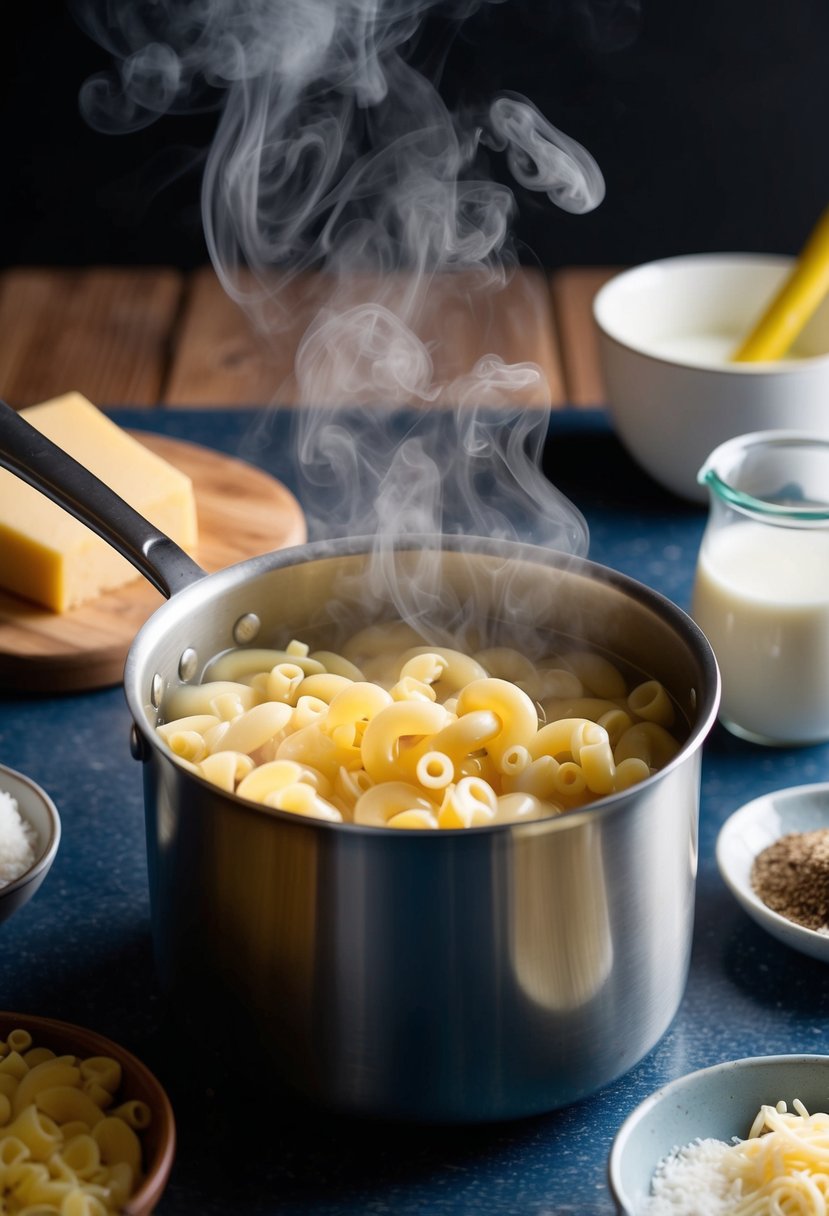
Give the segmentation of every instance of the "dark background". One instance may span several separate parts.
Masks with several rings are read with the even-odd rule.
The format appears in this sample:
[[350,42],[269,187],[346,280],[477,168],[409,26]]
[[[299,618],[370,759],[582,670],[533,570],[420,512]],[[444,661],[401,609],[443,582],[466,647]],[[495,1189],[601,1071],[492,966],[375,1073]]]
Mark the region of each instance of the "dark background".
[[[524,261],[538,260],[545,265],[627,263],[694,250],[796,252],[829,197],[829,2],[823,0],[562,0],[485,4],[452,42],[441,87],[448,99],[472,104],[506,88],[528,96],[553,123],[585,145],[598,161],[607,182],[607,197],[596,213],[570,216],[539,196],[517,189],[519,214],[516,231]],[[81,31],[64,3],[11,4],[6,11],[2,81],[3,172],[0,205],[0,264],[170,263],[186,268],[206,261],[199,214],[199,180],[203,155],[215,123],[215,113],[164,118],[148,129],[130,135],[103,135],[89,129],[80,117],[76,95],[85,77],[111,63],[108,54]],[[423,31],[420,54],[446,41],[447,27],[438,9]]]

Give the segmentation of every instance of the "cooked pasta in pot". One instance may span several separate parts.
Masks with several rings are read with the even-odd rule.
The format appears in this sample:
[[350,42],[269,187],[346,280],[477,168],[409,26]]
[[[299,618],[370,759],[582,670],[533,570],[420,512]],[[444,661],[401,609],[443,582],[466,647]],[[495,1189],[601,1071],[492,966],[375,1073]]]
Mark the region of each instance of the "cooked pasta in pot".
[[651,679],[629,686],[620,668],[599,654],[578,649],[534,663],[509,646],[468,654],[443,646],[412,645],[406,626],[371,627],[352,638],[339,652],[315,650],[295,639],[282,650],[242,649],[228,651],[209,664],[202,683],[174,688],[164,704],[166,720],[156,728],[159,736],[181,763],[224,791],[275,809],[326,820],[405,829],[464,828],[550,817],[638,784],[671,760],[681,746],[672,731],[676,714],[664,685]]

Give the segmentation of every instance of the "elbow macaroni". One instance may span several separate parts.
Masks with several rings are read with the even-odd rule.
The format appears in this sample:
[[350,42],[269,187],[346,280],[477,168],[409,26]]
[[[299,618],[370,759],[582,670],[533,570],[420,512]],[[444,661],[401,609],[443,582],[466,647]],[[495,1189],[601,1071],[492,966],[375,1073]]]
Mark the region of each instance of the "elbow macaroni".
[[633,786],[670,761],[681,746],[670,730],[676,716],[669,693],[659,681],[647,680],[630,689],[620,669],[600,655],[582,650],[550,657],[536,665],[513,648],[499,647],[469,655],[447,647],[421,645],[409,627],[399,623],[363,630],[338,652],[310,649],[294,640],[283,650],[243,649],[225,653],[208,664],[206,683],[174,689],[163,709],[175,716],[156,729],[177,760],[220,789],[266,807],[332,821],[411,829],[462,828],[548,817]]
[[15,1029],[0,1044],[0,1075],[5,1079],[0,1094],[0,1211],[6,1216],[110,1216],[121,1211],[142,1180],[142,1150],[139,1135],[151,1123],[151,1111],[144,1101],[129,1098],[110,1110],[121,1083],[121,1064],[108,1057],[91,1057],[84,1060],[68,1055],[58,1056],[46,1047],[33,1047],[28,1031]]

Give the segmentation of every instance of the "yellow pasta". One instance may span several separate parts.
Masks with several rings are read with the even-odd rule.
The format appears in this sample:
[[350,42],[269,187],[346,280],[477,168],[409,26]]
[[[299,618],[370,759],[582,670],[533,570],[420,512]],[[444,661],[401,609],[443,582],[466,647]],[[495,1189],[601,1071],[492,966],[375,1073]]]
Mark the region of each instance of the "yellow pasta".
[[136,1099],[130,1099],[112,1110],[111,1115],[123,1120],[134,1130],[145,1130],[151,1123],[151,1112],[147,1103]]
[[664,767],[679,752],[679,744],[666,728],[652,722],[641,722],[632,726],[622,734],[616,746],[615,754],[618,761],[631,757],[641,758],[652,770]]
[[110,1057],[88,1057],[80,1062],[79,1066],[81,1075],[84,1081],[94,1080],[102,1087],[113,1094],[120,1088],[122,1081],[122,1069],[118,1061]]
[[313,675],[307,677],[302,667],[293,662],[286,661],[275,665],[268,674],[263,690],[269,700],[295,704],[298,688],[307,679],[315,679]]
[[401,781],[390,781],[371,786],[362,793],[357,800],[354,810],[354,822],[374,826],[386,826],[390,820],[407,812],[422,812],[433,817],[437,826],[436,816],[437,807],[423,791],[413,784]]
[[28,1068],[32,1069],[37,1065],[56,1058],[56,1053],[47,1048],[30,1048],[23,1052],[23,1058]]
[[501,646],[477,652],[474,656],[475,660],[488,675],[521,685],[522,681],[534,680],[538,674],[536,667],[525,655],[511,647]]
[[320,664],[327,673],[343,676],[352,681],[356,682],[365,680],[363,672],[354,664],[350,662],[342,655],[329,651],[316,651],[308,657]]
[[254,689],[240,682],[226,681],[212,681],[197,685],[182,685],[170,690],[168,705],[171,718],[177,718],[201,715],[224,716],[215,710],[218,703],[226,703],[226,698],[232,698],[239,707],[238,713],[252,707],[255,702],[256,694]]
[[412,745],[406,740],[429,738],[438,732],[446,723],[447,714],[444,708],[435,702],[397,702],[380,711],[368,724],[363,737],[361,751],[363,765],[373,781],[388,781],[414,768],[417,757],[411,757]]
[[520,688],[506,681],[488,677],[472,680],[462,688],[457,701],[457,712],[460,717],[470,712],[488,710],[499,720],[500,728],[495,736],[486,742],[486,751],[498,766],[505,752],[518,745],[528,748],[538,729],[538,714],[533,702]]
[[368,722],[382,710],[391,705],[393,700],[389,692],[379,686],[363,681],[359,681],[344,689],[332,700],[323,728],[326,733],[332,736],[342,727],[352,728],[349,734],[340,736],[351,746],[354,742],[357,722]]
[[57,1086],[66,1086],[77,1087],[81,1079],[80,1069],[75,1066],[74,1058],[65,1056],[34,1064],[20,1081],[15,1092],[12,1108],[13,1114],[18,1114],[23,1108],[36,1101],[39,1094],[43,1090]]
[[[112,1104],[113,1096],[110,1092],[93,1080],[82,1081],[81,1086],[83,1093],[89,1097],[100,1110],[107,1110]],[[83,1121],[79,1119],[78,1122]]]
[[344,676],[326,672],[322,672],[306,677],[296,686],[294,704],[303,696],[312,697],[328,706],[338,693],[353,685],[353,681]]
[[103,1112],[87,1091],[69,1085],[50,1087],[39,1092],[35,1100],[37,1109],[51,1118],[58,1124],[70,1121],[82,1122],[93,1129],[103,1116]]
[[301,654],[292,653],[288,650],[269,650],[252,648],[229,651],[215,659],[210,665],[206,674],[210,681],[223,680],[240,681],[246,676],[269,672],[280,663],[291,662],[301,667],[305,674],[324,671],[323,665]]
[[99,1121],[92,1130],[92,1135],[99,1148],[101,1159],[105,1164],[110,1165],[123,1162],[128,1165],[135,1176],[139,1173],[141,1166],[141,1144],[133,1128],[121,1118],[113,1116],[106,1116]]
[[121,1085],[121,1068],[117,1061],[108,1057],[79,1058],[57,1054],[45,1046],[32,1047],[28,1031],[14,1029],[0,1045],[0,1057],[5,1065],[3,1090],[0,1094],[0,1211],[5,1216],[112,1216],[123,1208],[142,1180],[142,1150],[138,1133],[148,1128],[152,1113],[144,1101],[128,1098],[109,1110]]
[[434,676],[430,683],[440,683],[445,694],[449,691],[456,691],[476,680],[487,677],[488,673],[484,667],[473,658],[459,651],[446,647],[433,648],[421,646],[413,648],[401,656],[404,672],[409,661],[426,656],[433,660]]
[[673,724],[675,716],[674,709],[666,690],[662,684],[654,680],[643,683],[632,690],[628,697],[628,706],[635,715],[642,719],[667,727]]
[[265,805],[284,811],[308,817],[342,823],[342,815],[336,807],[320,796],[312,786],[299,781],[267,794],[263,801]]
[[357,768],[361,766],[361,753],[359,747],[345,744],[329,737],[318,725],[311,725],[286,737],[279,745],[277,758],[292,760],[318,771],[327,777],[330,781],[334,781],[341,768]]
[[623,698],[627,691],[624,677],[617,667],[602,656],[592,651],[577,651],[566,655],[566,666],[578,676],[587,691],[598,697],[609,699]]
[[59,1147],[62,1138],[58,1126],[50,1117],[39,1112],[33,1102],[25,1108],[6,1125],[5,1133],[24,1144],[30,1157],[36,1161],[43,1161]]
[[99,1147],[95,1139],[87,1133],[83,1133],[66,1140],[61,1156],[62,1163],[76,1176],[82,1178],[89,1178],[100,1169],[101,1160]]
[[[227,652],[208,665],[206,683],[174,691],[163,707],[169,718],[157,730],[178,761],[221,789],[275,810],[379,828],[460,829],[553,816],[638,784],[674,757],[681,745],[670,729],[677,713],[666,689],[656,680],[642,680],[629,689],[621,670],[603,656],[583,650],[550,655],[536,664],[512,647],[493,647],[470,655],[446,646],[424,646],[408,625],[400,623],[365,628],[337,651],[310,649],[296,640],[281,650],[253,649]],[[0,1058],[0,1094],[4,1087],[3,1066],[18,1068],[13,1051]]]
[[278,702],[265,702],[246,711],[229,724],[228,728],[221,741],[222,750],[237,751],[249,754],[273,739],[289,722],[291,715],[290,707]]
[[416,763],[415,774],[418,784],[425,790],[434,790],[443,789],[451,783],[455,776],[455,765],[449,755],[433,747],[421,754]]
[[480,778],[466,776],[446,792],[438,814],[438,825],[445,828],[465,828],[473,826],[482,826],[494,819],[497,808],[497,797],[489,784]]
[[204,757],[201,762],[199,768],[201,775],[211,782],[227,792],[233,792],[241,781],[251,772],[254,767],[253,761],[245,753],[228,751],[218,751]]
[[549,701],[576,701],[585,696],[583,684],[576,674],[562,668],[540,669],[529,678],[518,681],[520,687],[535,701],[543,703]]

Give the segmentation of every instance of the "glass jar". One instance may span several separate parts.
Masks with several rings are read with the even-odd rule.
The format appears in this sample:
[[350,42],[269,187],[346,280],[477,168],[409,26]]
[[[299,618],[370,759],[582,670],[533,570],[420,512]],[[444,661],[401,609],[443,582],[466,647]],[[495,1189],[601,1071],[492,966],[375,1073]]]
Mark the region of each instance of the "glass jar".
[[710,492],[710,510],[698,557],[691,613],[712,645],[721,669],[723,689],[719,720],[733,733],[757,743],[773,745],[808,744],[829,739],[829,439],[792,431],[762,431],[731,439],[714,450],[697,476]]

